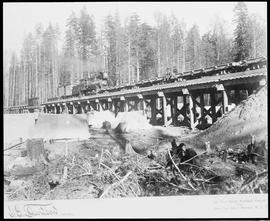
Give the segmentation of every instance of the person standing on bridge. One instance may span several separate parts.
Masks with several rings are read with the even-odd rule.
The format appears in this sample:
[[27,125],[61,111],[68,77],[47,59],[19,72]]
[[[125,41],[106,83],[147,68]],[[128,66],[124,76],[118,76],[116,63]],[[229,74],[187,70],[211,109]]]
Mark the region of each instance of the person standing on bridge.
[[175,77],[177,75],[178,71],[175,65],[173,68],[173,77]]
[[171,77],[171,69],[169,68],[166,69],[166,74],[164,78],[165,81],[168,81]]

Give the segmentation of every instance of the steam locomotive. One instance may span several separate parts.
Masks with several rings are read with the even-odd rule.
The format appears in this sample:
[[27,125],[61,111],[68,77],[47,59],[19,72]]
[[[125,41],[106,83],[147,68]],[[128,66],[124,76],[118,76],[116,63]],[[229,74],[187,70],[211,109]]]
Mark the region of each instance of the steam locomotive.
[[72,87],[72,96],[82,96],[95,94],[99,92],[101,88],[108,86],[108,74],[105,72],[99,72],[99,74],[97,77],[91,78],[87,78],[81,79],[79,84]]
[[91,77],[86,77],[80,80],[79,83],[73,86],[71,85],[58,87],[58,97],[50,98],[49,97],[48,101],[54,101],[59,99],[64,99],[89,95],[92,95],[100,92],[100,90],[106,88],[108,85],[108,74],[105,72],[99,72],[97,76]]

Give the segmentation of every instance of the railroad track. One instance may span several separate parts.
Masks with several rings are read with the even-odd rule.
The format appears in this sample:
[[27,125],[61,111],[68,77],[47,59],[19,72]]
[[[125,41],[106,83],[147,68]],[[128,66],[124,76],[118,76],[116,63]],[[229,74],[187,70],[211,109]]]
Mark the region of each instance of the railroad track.
[[167,83],[140,88],[127,89],[119,91],[113,92],[108,91],[100,94],[93,95],[87,96],[83,96],[79,98],[73,98],[57,100],[49,102],[43,104],[51,104],[59,102],[66,102],[79,101],[99,99],[113,98],[117,98],[121,96],[127,96],[125,97],[135,96],[138,94],[146,95],[156,93],[159,91],[171,92],[176,89],[191,88],[204,88],[211,87],[217,84],[225,84],[229,85],[235,83],[239,80],[243,80],[252,82],[254,78],[260,78],[265,77],[267,72],[267,68],[263,68],[259,69],[251,70],[241,72],[219,75],[209,76],[190,80],[173,82],[171,83]]

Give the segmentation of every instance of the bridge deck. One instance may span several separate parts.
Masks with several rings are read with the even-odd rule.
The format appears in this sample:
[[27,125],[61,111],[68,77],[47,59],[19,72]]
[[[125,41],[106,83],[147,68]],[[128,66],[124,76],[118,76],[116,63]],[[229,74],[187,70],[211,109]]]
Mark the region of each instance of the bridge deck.
[[240,72],[221,75],[209,76],[191,80],[175,82],[171,83],[167,83],[140,88],[127,89],[114,92],[106,92],[99,94],[92,95],[66,99],[61,99],[48,102],[41,104],[44,105],[77,101],[82,101],[99,99],[116,98],[123,96],[128,97],[136,96],[138,94],[147,95],[154,94],[158,91],[162,91],[166,93],[171,92],[178,91],[184,88],[187,88],[191,90],[198,89],[209,88],[217,84],[222,84],[226,86],[237,84],[245,83],[251,83],[255,78],[259,78],[265,76],[267,72],[267,68],[260,68],[262,69],[250,70]]

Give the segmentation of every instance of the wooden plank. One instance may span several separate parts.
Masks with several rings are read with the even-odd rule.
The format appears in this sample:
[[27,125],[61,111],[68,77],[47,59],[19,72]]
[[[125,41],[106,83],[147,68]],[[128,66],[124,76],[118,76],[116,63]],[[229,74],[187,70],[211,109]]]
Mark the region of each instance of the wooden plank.
[[151,110],[151,121],[153,125],[156,125],[157,121],[156,117],[157,113],[156,103],[156,99],[154,96],[151,100],[151,106],[150,104]]
[[223,90],[222,93],[222,102],[223,112],[224,114],[228,112],[228,95],[226,90]]
[[180,109],[183,109],[183,114],[182,114],[184,117],[184,124],[186,124],[187,123],[189,119],[187,115],[187,96],[185,95],[183,95],[183,107]]
[[110,111],[115,112],[114,102],[112,101],[113,102],[108,102],[108,106],[110,107],[108,107]]
[[200,116],[202,126],[205,126],[205,110],[204,99],[204,95],[202,92],[200,95],[200,104],[201,114],[201,118]]
[[133,102],[135,102],[134,106],[134,110],[137,111],[139,110],[139,100],[137,99]]
[[143,98],[142,94],[137,94],[137,96],[139,99],[143,99]]
[[167,103],[166,98],[164,95],[162,98],[162,105],[163,113],[162,117],[163,115],[163,120],[164,126],[167,126],[168,124],[167,113],[166,109],[167,107]]
[[105,106],[106,110],[109,110],[109,102],[105,102],[107,101],[103,102],[105,103]]
[[124,111],[127,112],[129,111],[129,102],[127,101],[123,101],[124,107]]
[[116,116],[119,111],[119,109],[117,100],[113,100],[113,107],[115,115]]
[[76,112],[75,107],[76,106],[72,105],[72,114],[75,114]]
[[216,84],[215,87],[217,90],[217,91],[221,91],[225,90],[223,84]]
[[239,89],[235,89],[235,100],[237,106],[240,102],[240,90]]
[[216,104],[215,93],[217,92],[213,91],[210,93],[211,109],[210,107],[212,114],[211,119],[212,117],[212,123],[214,123],[217,119],[216,108]]
[[141,99],[141,104],[144,116],[145,114],[146,116],[146,103],[144,99]]
[[160,97],[165,97],[164,93],[162,92],[164,91],[159,91],[157,93],[159,98]]
[[178,118],[177,111],[177,95],[173,95],[175,96],[171,97],[171,103],[170,101],[171,107],[171,114],[172,122],[175,126],[177,123],[177,116]]
[[262,86],[266,85],[266,79],[265,78],[259,81],[259,85]]
[[189,94],[189,90],[187,88],[183,88],[182,91],[182,92],[184,95],[188,95]]
[[190,127],[193,131],[195,128],[194,115],[193,108],[194,108],[192,96],[190,95],[186,95],[188,99],[189,103],[188,107],[190,114]]

